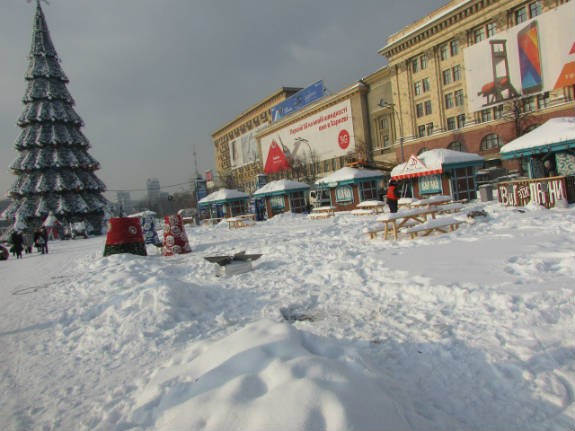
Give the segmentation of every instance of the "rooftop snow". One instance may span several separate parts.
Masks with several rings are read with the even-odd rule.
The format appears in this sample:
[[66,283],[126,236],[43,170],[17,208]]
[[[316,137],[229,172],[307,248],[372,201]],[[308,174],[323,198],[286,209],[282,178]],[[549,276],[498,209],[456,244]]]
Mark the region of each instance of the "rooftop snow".
[[273,181],[260,188],[254,192],[254,195],[258,195],[295,190],[301,190],[310,188],[311,187],[307,184],[286,179],[280,179],[282,180]]
[[[476,154],[445,149],[433,149],[422,153],[416,157],[425,165],[425,166],[429,171],[441,170],[446,165],[461,163],[483,161],[485,158]],[[421,168],[420,165],[414,169],[409,167],[407,162],[395,166],[391,172],[392,177],[418,172],[425,172],[426,170]]]
[[575,117],[558,117],[549,120],[532,131],[516,139],[501,147],[500,151],[502,154],[522,150],[550,145],[575,140]]
[[352,167],[344,167],[330,175],[319,180],[315,182],[316,185],[328,183],[332,182],[336,182],[347,181],[357,179],[366,178],[383,177],[384,175],[382,172],[373,170],[350,168]]
[[198,203],[206,203],[225,200],[237,199],[244,198],[248,198],[249,194],[244,192],[228,189],[221,189],[212,193],[198,201]]

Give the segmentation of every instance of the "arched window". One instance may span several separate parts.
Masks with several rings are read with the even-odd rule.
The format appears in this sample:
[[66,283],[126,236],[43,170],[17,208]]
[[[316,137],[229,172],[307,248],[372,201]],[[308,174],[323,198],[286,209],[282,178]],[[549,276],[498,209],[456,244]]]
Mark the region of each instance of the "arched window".
[[458,141],[453,141],[455,142],[451,142],[448,146],[447,149],[457,151],[464,152],[466,151],[465,148],[464,144]]
[[498,134],[488,134],[481,140],[480,147],[480,151],[486,151],[488,150],[500,148],[503,144],[503,142],[501,138]]
[[429,150],[425,147],[423,147],[417,152],[417,156],[418,156],[424,152],[428,151]]

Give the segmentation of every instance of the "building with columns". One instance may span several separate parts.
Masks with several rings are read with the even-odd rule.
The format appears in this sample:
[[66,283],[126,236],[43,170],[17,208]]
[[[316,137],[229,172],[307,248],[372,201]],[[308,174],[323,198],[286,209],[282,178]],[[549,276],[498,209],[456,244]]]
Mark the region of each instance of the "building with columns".
[[501,161],[499,151],[501,146],[553,117],[573,116],[574,100],[573,73],[566,73],[573,60],[573,2],[564,0],[452,0],[439,9],[388,37],[386,45],[378,51],[389,60],[388,66],[364,79],[370,87],[369,105],[374,157],[400,160],[429,149],[444,148],[477,153],[485,157],[488,165],[501,165],[510,169],[520,169],[520,160]]

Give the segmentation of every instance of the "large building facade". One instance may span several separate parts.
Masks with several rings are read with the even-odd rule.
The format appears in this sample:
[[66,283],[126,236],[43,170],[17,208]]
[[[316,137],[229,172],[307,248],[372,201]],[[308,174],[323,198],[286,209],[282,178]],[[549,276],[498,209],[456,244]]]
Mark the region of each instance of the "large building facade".
[[271,109],[302,89],[301,88],[283,87],[277,91],[246,110],[212,133],[215,154],[217,177],[215,182],[221,186],[238,189],[252,193],[255,189],[255,176],[263,172],[263,166],[261,156],[261,150],[255,138],[255,133],[268,125],[272,121]]
[[[366,78],[371,88],[380,88],[381,97],[373,96],[370,101],[373,148],[399,161],[428,149],[445,148],[477,153],[485,157],[489,166],[501,164],[498,148],[553,117],[574,115],[573,56],[573,2],[562,0],[453,0],[431,14],[389,37],[385,46],[378,52],[390,61],[386,68]],[[521,169],[520,162],[516,160],[502,163],[509,169]]]
[[299,88],[283,88],[241,114],[212,134],[216,153],[216,168],[225,185],[251,193],[257,187],[256,176],[266,174],[269,180],[289,178],[310,183],[354,161],[365,161],[364,165],[389,171],[392,167],[425,150],[444,148],[481,154],[486,160],[486,165],[522,171],[522,159],[502,161],[499,152],[500,147],[551,118],[574,115],[575,45],[574,22],[575,9],[573,0],[452,0],[439,9],[388,38],[385,46],[378,52],[389,60],[386,66],[335,94],[325,96],[280,119],[272,118],[274,107],[298,92]]

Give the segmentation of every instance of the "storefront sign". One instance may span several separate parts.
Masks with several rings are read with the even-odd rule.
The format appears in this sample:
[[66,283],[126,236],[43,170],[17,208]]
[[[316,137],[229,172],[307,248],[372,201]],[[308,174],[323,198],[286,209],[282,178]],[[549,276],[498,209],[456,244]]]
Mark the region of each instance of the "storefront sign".
[[441,175],[430,175],[428,176],[423,176],[418,178],[419,186],[419,194],[441,193],[442,189],[441,182]]
[[506,183],[498,183],[498,201],[504,205],[509,206],[524,206],[533,201],[548,208],[553,207],[557,201],[562,200],[568,201],[566,178],[562,178],[550,180],[544,179],[524,181],[517,181]]
[[353,191],[351,187],[346,185],[347,186],[341,186],[336,188],[335,190],[336,202],[349,202],[353,201]]

